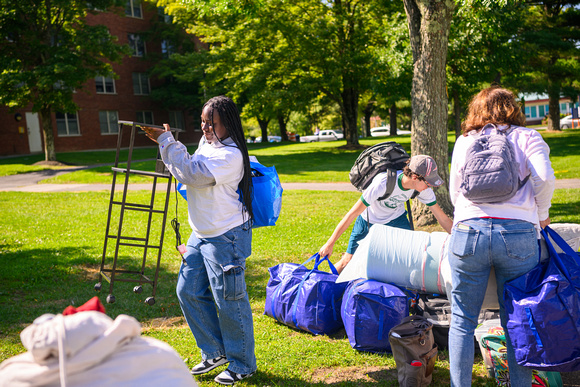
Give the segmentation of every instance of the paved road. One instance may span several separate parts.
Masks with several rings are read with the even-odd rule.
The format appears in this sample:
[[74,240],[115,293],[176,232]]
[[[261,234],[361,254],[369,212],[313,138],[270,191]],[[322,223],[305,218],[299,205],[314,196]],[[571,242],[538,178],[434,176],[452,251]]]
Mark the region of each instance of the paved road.
[[[41,192],[70,192],[111,190],[111,184],[38,184],[41,180],[82,169],[86,169],[86,167],[76,167],[58,170],[47,170],[22,174],[0,177],[0,191]],[[287,183],[281,184],[284,190],[304,189],[317,190],[357,191],[350,183],[344,183]],[[556,181],[556,188],[580,188],[580,179],[564,179]],[[150,190],[153,184],[130,184],[128,189],[133,190]],[[123,184],[117,184],[116,190],[123,190]]]

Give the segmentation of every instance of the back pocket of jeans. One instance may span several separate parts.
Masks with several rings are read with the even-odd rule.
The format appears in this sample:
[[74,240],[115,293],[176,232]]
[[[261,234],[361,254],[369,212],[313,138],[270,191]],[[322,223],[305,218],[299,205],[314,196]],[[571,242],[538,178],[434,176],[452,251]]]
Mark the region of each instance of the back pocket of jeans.
[[501,234],[506,246],[507,251],[507,255],[511,258],[522,261],[527,259],[534,255],[538,250],[537,238],[535,229],[532,227],[526,230],[507,230],[501,231]]
[[244,268],[241,264],[231,263],[232,264],[222,265],[224,285],[224,300],[238,300],[244,298],[245,294],[245,289]]
[[467,225],[462,223],[458,223],[455,227],[453,231],[454,235],[453,238],[453,242],[451,247],[453,254],[461,258],[464,258],[473,255],[475,251],[475,247],[479,233],[479,231],[474,229]]

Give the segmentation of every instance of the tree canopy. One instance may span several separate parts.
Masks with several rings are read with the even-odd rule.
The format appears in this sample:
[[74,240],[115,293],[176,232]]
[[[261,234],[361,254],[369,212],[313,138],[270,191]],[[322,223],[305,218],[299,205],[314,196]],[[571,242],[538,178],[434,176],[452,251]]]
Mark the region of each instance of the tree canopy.
[[95,0],[90,2],[77,0],[0,0],[0,49],[3,54],[0,58],[0,102],[14,108],[32,106],[32,111],[40,113],[43,129],[46,160],[56,160],[51,114],[53,112],[72,112],[77,110],[73,100],[73,93],[83,88],[87,80],[99,75],[106,76],[112,74],[112,67],[108,61],[118,61],[126,50],[116,43],[116,38],[110,34],[106,27],[99,25],[93,26],[86,24],[85,15],[94,10],[103,10],[116,5],[124,5],[124,1],[114,0]]

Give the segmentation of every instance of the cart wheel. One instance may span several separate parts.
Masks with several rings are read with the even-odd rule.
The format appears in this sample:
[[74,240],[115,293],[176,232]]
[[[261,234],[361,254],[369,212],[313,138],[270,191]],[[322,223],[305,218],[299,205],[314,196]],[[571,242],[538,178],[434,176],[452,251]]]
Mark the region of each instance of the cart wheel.
[[106,299],[106,302],[109,303],[115,303],[115,296],[111,294],[109,294]]
[[155,304],[155,300],[154,297],[149,297],[145,300],[145,304],[146,303],[151,306]]
[[94,285],[94,290],[97,291],[101,291],[102,284],[100,283],[102,282],[99,282]]
[[138,294],[142,293],[143,289],[141,285],[138,285],[133,288],[134,293]]

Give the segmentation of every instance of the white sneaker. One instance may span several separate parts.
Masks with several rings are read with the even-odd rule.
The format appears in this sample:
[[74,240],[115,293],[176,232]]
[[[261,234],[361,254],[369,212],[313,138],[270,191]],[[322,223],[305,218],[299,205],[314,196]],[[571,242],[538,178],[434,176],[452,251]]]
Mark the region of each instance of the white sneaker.
[[253,376],[255,372],[254,372],[247,374],[239,374],[232,371],[228,369],[226,369],[217,376],[215,377],[214,381],[221,384],[226,385],[232,385],[236,382],[249,377]]
[[206,373],[212,370],[217,367],[228,363],[226,356],[219,356],[219,357],[212,359],[205,360],[195,366],[191,370],[191,374],[198,375]]

